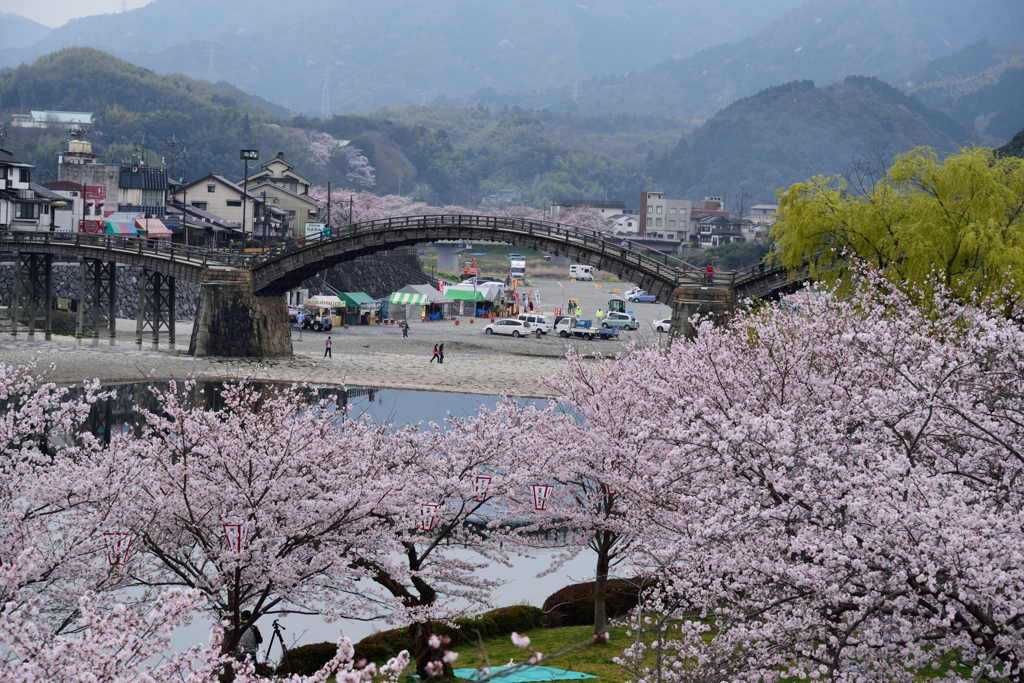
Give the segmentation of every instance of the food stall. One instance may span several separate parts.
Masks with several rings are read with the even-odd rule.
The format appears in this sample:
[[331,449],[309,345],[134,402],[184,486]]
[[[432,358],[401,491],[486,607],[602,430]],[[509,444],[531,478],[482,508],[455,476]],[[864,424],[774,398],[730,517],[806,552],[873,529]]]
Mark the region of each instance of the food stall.
[[330,316],[332,326],[340,326],[343,324],[342,317],[345,304],[339,296],[329,295],[316,295],[305,299],[304,304],[307,309],[316,309],[320,315],[326,315]]
[[350,325],[365,324],[376,324],[379,320],[381,309],[381,302],[375,300],[364,292],[345,292],[338,295],[342,303],[341,323]]

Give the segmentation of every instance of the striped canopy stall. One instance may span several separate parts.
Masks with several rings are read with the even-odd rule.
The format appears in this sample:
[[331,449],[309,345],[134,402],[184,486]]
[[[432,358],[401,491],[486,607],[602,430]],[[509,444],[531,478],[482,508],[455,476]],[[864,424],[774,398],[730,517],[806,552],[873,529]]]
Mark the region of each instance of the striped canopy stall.
[[137,230],[133,224],[125,222],[108,221],[105,221],[105,229],[104,233],[108,235],[136,235],[138,234]]
[[426,306],[431,303],[429,297],[423,294],[415,293],[409,293],[395,292],[389,297],[388,301],[393,304]]

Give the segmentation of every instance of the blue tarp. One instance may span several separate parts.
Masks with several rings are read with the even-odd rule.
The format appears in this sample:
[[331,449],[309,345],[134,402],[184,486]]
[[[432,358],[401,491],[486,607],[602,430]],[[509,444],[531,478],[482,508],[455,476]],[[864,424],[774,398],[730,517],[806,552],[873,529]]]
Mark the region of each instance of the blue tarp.
[[[541,682],[564,680],[576,680],[598,678],[596,676],[583,673],[542,666],[535,666],[506,665],[491,668],[491,674],[499,681],[510,683]],[[457,677],[475,681],[479,676],[479,669],[455,669],[454,673]],[[505,675],[500,675],[503,671],[516,668],[521,667]]]

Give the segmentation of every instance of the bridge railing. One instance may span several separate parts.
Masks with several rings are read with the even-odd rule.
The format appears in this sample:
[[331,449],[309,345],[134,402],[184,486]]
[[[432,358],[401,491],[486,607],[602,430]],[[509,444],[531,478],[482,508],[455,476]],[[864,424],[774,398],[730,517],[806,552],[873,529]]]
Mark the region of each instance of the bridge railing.
[[0,232],[0,250],[9,251],[41,245],[55,245],[134,253],[162,258],[172,261],[186,261],[199,265],[213,264],[230,266],[244,269],[250,267],[253,261],[252,256],[212,250],[208,248],[176,244],[166,239],[151,239],[133,236],[79,233],[43,232],[11,232]]
[[559,223],[486,215],[422,215],[373,220],[329,229],[289,241],[256,256],[253,265],[259,267],[295,252],[328,242],[395,230],[458,227],[475,228],[519,233],[528,236],[543,237],[550,240],[584,247],[635,266],[662,280],[679,284],[700,282],[704,271],[669,254],[633,244],[623,251],[617,238],[600,232]]

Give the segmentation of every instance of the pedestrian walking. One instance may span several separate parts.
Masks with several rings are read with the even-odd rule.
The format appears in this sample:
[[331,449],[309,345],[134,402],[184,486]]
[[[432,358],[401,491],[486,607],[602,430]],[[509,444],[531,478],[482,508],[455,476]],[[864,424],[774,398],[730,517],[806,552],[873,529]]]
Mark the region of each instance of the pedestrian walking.
[[332,340],[330,336],[328,336],[325,343],[325,349],[324,358],[332,358]]
[[439,359],[439,349],[437,344],[435,344],[433,349],[433,353],[432,357],[430,361],[431,363]]
[[709,264],[706,269],[706,274],[707,284],[709,285],[713,284],[714,274],[714,270],[713,265]]
[[582,316],[582,308],[578,306],[575,310],[575,316],[578,318]]
[[439,348],[439,364],[443,364],[444,358],[444,344],[442,343]]
[[298,326],[299,330],[299,340],[301,341],[303,338],[302,333],[304,320],[304,316],[301,311],[296,314],[296,322]]
[[403,339],[404,339],[408,338],[409,334],[409,326],[407,321],[405,321],[403,325],[403,336],[402,334]]
[[604,314],[600,308],[598,308],[596,312],[596,316],[597,322],[600,326],[601,321],[604,316]]
[[629,245],[628,241],[624,239],[620,244],[622,252],[622,256],[625,257],[627,253],[629,246]]

